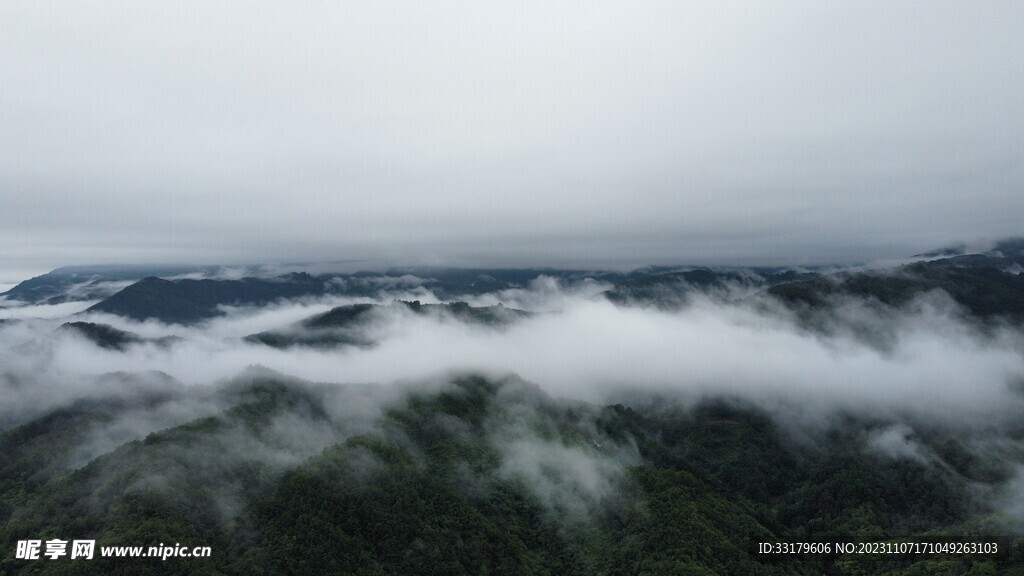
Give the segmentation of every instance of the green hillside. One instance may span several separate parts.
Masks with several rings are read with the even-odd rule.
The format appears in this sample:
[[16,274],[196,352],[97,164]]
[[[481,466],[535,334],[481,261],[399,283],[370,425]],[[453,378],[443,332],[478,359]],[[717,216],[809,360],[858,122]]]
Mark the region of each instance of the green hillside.
[[[498,381],[472,375],[400,389],[315,385],[259,372],[206,392],[206,404],[223,407],[213,414],[127,442],[82,464],[67,458],[92,435],[127,413],[160,413],[185,391],[141,397],[131,403],[95,402],[69,407],[4,432],[0,439],[8,459],[0,471],[2,573],[7,574],[789,574],[1008,574],[1024,560],[1024,540],[1002,528],[992,510],[981,509],[967,487],[1006,475],[1005,467],[976,462],[956,437],[937,435],[926,442],[947,453],[959,469],[942,471],[915,461],[884,458],[855,440],[887,423],[844,419],[813,441],[798,441],[758,408],[723,400],[689,404],[667,398],[604,407],[549,397],[538,387],[513,377]],[[999,542],[998,555],[895,556],[877,559],[837,554],[772,556],[757,553],[760,542],[831,542],[939,541],[943,540]],[[98,546],[179,544],[211,546],[211,558],[55,560],[24,561],[13,558],[17,539],[96,538]]]

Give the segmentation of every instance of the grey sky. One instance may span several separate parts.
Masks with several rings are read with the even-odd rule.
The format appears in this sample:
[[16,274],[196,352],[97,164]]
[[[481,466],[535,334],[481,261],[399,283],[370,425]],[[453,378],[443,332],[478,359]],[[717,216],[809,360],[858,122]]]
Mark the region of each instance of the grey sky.
[[1020,234],[1024,203],[1024,4],[1017,2],[601,2],[272,2],[7,1],[0,6],[0,275],[97,262],[238,262],[365,258],[386,263],[624,265],[665,262],[794,263],[898,257],[956,240]]

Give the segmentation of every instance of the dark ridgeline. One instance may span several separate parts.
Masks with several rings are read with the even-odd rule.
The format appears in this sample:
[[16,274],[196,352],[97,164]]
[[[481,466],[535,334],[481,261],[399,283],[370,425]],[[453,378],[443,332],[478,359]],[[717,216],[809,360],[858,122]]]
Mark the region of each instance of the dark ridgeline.
[[[305,273],[295,273],[269,278],[250,277],[239,279],[184,279],[170,280],[153,277],[144,278],[89,308],[89,311],[110,313],[138,320],[154,319],[166,323],[191,324],[222,315],[219,306],[260,306],[283,300],[327,295],[373,297],[397,289],[429,288],[439,299],[450,300],[513,288],[523,288],[541,275],[553,276],[568,285],[588,278],[617,279],[619,275],[608,272],[588,272],[538,269],[518,270],[475,270],[415,269],[372,273],[312,275]],[[414,271],[425,276],[413,276]]]
[[132,332],[119,329],[106,324],[87,322],[67,322],[58,329],[63,332],[76,334],[83,337],[102,348],[119,351],[123,351],[133,345],[149,343],[164,346],[168,346],[182,340],[174,336],[166,336],[158,338],[144,338]]
[[105,298],[111,295],[111,284],[129,281],[133,282],[148,276],[175,276],[191,272],[204,273],[213,273],[214,269],[198,267],[138,266],[72,266],[59,268],[45,274],[23,281],[2,295],[9,299],[32,304],[56,304],[71,301],[84,301]]
[[507,326],[532,314],[500,305],[494,306],[475,307],[463,302],[435,304],[422,304],[418,301],[404,301],[396,300],[389,305],[365,304],[355,304],[336,307],[327,312],[310,317],[292,326],[245,336],[245,340],[251,343],[258,343],[277,348],[289,348],[295,346],[303,346],[317,348],[328,348],[342,346],[370,346],[376,343],[366,333],[366,329],[371,323],[386,320],[386,314],[405,312],[442,319],[447,318],[469,325],[486,326],[496,328]]
[[[590,279],[614,285],[605,296],[615,303],[672,308],[687,304],[695,293],[742,300],[765,292],[796,308],[830,306],[836,297],[847,296],[872,299],[896,307],[926,292],[941,289],[974,314],[984,318],[1003,317],[1019,322],[1024,315],[1024,238],[999,241],[992,250],[977,254],[959,254],[954,247],[919,256],[916,262],[887,269],[823,271],[781,268],[726,269],[649,267],[626,273],[547,269],[460,269],[422,268],[394,269],[378,273],[322,274],[293,273],[270,278],[252,277],[237,279],[163,279],[153,276],[143,278],[107,297],[89,309],[139,320],[154,319],[167,323],[191,324],[222,315],[221,306],[261,306],[282,300],[329,295],[375,297],[402,290],[427,289],[443,301],[451,302],[470,296],[528,286],[541,275],[554,278],[567,286]],[[86,300],[110,290],[105,284],[129,279],[142,268],[77,268],[65,268],[25,281],[4,294],[9,298],[32,303]],[[212,269],[199,269],[199,273],[214,274]],[[71,285],[79,286],[72,294],[67,291]]]
[[242,305],[257,306],[269,304],[279,300],[311,296],[322,296],[325,292],[324,282],[308,274],[297,273],[270,279],[246,278],[237,280],[187,279],[171,281],[155,277],[144,278],[88,309],[88,311],[110,313],[138,320],[155,319],[167,323],[189,324],[221,315],[218,307],[223,305],[234,306]]

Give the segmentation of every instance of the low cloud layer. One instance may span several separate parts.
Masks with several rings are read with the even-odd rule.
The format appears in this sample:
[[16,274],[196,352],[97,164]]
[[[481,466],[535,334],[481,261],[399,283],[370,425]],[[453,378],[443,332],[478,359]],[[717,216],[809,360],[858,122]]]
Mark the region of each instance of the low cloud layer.
[[[326,350],[295,347],[281,350],[241,340],[248,334],[291,327],[304,318],[356,300],[339,298],[285,303],[263,308],[226,308],[227,315],[194,327],[168,326],[153,322],[140,323],[105,314],[83,314],[75,319],[106,323],[151,339],[176,335],[175,343],[136,344],[124,351],[102,349],[76,333],[52,333],[62,319],[25,320],[0,325],[8,372],[61,381],[72,375],[96,376],[108,372],[161,371],[191,386],[226,380],[254,364],[315,382],[384,383],[459,370],[475,370],[491,374],[516,373],[555,394],[599,402],[625,389],[672,392],[694,396],[732,396],[770,405],[787,405],[811,415],[838,410],[920,414],[954,423],[990,423],[1012,418],[1022,406],[1024,379],[1023,339],[1016,330],[977,326],[963,317],[953,303],[939,294],[926,295],[900,310],[879,309],[853,301],[838,306],[825,327],[812,329],[766,299],[733,303],[701,298],[677,311],[618,306],[592,294],[586,287],[568,292],[543,279],[527,290],[480,296],[479,302],[509,301],[539,312],[502,328],[469,324],[444,316],[417,314],[384,298],[373,322],[360,329],[373,346],[341,347]],[[16,309],[51,317],[67,311],[62,305]],[[419,290],[394,293],[401,296],[425,295]]]

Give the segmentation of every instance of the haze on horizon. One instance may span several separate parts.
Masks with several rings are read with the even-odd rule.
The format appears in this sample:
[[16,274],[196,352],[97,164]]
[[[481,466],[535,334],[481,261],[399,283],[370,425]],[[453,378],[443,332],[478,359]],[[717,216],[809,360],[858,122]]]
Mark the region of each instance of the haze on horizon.
[[772,2],[695,3],[653,2],[348,3],[190,2],[172,4],[15,0],[0,6],[0,283],[63,265],[103,263],[226,263],[355,260],[403,264],[573,266],[638,266],[651,263],[796,264],[898,258],[958,241],[1019,235],[1024,203],[1024,75],[1024,5],[1013,2]]

